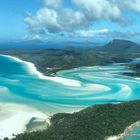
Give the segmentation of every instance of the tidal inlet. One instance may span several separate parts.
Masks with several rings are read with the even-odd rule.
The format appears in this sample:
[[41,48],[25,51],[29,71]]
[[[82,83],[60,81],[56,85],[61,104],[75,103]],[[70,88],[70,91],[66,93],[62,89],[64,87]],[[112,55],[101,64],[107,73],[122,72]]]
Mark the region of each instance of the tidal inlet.
[[140,99],[139,90],[140,92],[140,80],[127,76],[122,75],[122,73],[131,71],[127,67],[122,64],[114,64],[106,66],[81,67],[69,70],[66,70],[58,72],[55,77],[46,76],[38,71],[35,66],[35,65],[29,62],[23,61],[18,58],[13,57],[5,55],[0,55],[0,109],[0,137],[1,139],[8,136],[9,138],[13,138],[13,134],[18,134],[24,132],[31,121],[34,117],[34,121],[39,122],[45,122],[49,127],[50,123],[49,119],[52,115],[56,113],[64,112],[69,113],[76,112],[82,109],[96,104],[100,104],[111,103],[116,104],[127,101]]

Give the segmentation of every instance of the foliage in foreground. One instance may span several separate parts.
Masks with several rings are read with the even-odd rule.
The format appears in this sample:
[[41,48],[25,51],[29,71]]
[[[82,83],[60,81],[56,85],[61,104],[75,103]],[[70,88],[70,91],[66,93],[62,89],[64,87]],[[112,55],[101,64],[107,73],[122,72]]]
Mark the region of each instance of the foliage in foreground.
[[140,101],[132,101],[130,102],[118,104],[114,104],[98,105],[91,107],[89,107],[79,112],[72,114],[67,114],[63,113],[54,115],[51,120],[52,124],[49,128],[50,129],[46,130],[40,132],[36,132],[21,134],[17,136],[13,139],[11,140],[104,140],[104,138],[108,136],[117,135],[123,132],[125,128],[134,123],[140,120]]

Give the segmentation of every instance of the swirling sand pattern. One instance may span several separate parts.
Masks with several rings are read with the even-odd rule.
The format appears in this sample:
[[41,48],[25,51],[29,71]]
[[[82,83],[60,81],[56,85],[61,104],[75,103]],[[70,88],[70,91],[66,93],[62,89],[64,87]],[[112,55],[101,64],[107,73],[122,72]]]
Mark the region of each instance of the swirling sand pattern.
[[[5,56],[1,55],[0,58],[0,117],[0,138],[8,137],[11,138],[13,133],[17,134],[26,131],[26,126],[33,117],[44,121],[44,118],[49,123],[49,116],[59,112],[70,112],[77,111],[88,106],[97,104],[112,103],[118,103],[127,101],[140,99],[140,93],[139,95],[140,87],[140,82],[139,78],[134,78],[122,75],[122,73],[127,72],[131,72],[125,64],[115,64],[107,66],[81,67],[70,70],[58,72],[56,77],[48,77],[39,72],[32,63],[23,61],[17,58],[9,56]],[[3,127],[10,123],[12,127]],[[17,120],[21,122],[16,125]]]
[[[63,108],[71,108],[73,111],[76,108],[80,108],[96,104],[125,102],[124,101],[140,99],[140,93],[139,95],[140,87],[140,81],[130,77],[122,75],[121,73],[131,71],[127,67],[122,64],[117,64],[106,66],[82,67],[70,70],[58,72],[56,77],[51,77],[49,80],[49,77],[43,78],[39,77],[37,72],[35,73],[32,66],[32,73],[29,67],[30,63],[25,63],[21,61],[17,61],[20,59],[14,59],[11,57],[4,56],[0,56],[0,101],[11,102],[19,102],[33,105],[39,107],[41,104],[41,109],[44,104],[44,109],[51,111],[58,112]],[[51,106],[54,110],[49,109]],[[70,83],[65,85],[65,82]]]

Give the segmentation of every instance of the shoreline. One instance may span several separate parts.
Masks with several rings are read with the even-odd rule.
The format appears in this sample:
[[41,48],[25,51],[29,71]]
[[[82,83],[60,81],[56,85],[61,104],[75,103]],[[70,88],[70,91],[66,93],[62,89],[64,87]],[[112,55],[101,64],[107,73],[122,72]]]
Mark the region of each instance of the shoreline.
[[49,116],[48,116],[42,112],[41,112],[38,110],[33,108],[26,105],[15,103],[9,103],[5,102],[7,103],[0,103],[0,139],[4,139],[5,137],[12,138],[16,135],[22,133],[23,133],[27,130],[26,126],[30,121],[33,118],[40,119],[44,121],[46,121],[47,124],[50,125],[50,120]]
[[132,129],[140,125],[140,121],[138,121],[134,123],[127,127],[126,128],[123,133],[120,134],[116,136],[111,136],[105,139],[106,140],[123,140],[128,134],[129,136],[129,132],[132,130],[134,130]]
[[4,56],[5,57],[10,58],[18,62],[23,63],[26,65],[27,65],[28,70],[31,75],[35,75],[40,79],[44,80],[48,80],[58,83],[62,84],[66,86],[81,87],[81,82],[77,80],[69,79],[61,77],[56,76],[54,77],[49,76],[45,76],[43,73],[39,72],[34,64],[30,62],[26,61],[24,61],[18,58],[13,56],[0,54],[0,56]]
[[[123,103],[122,105],[118,105],[119,108],[118,109],[115,107],[116,105],[109,105],[109,104],[104,106],[104,104],[100,109],[99,107],[101,106],[91,107],[90,107],[84,110],[70,116],[70,117],[64,114],[60,115],[57,115],[53,118],[52,123],[52,125],[54,121],[55,125],[56,126],[52,126],[52,130],[48,131],[47,130],[42,133],[42,132],[27,134],[20,135],[16,137],[16,140],[19,140],[21,135],[21,138],[25,139],[27,138],[28,139],[32,138],[33,139],[37,137],[44,139],[44,136],[46,136],[46,138],[51,138],[52,134],[56,132],[55,137],[56,138],[62,138],[63,135],[64,139],[75,139],[75,134],[77,139],[83,138],[87,139],[87,138],[91,139],[95,137],[96,137],[103,140],[123,140],[124,137],[128,135],[128,137],[130,133],[133,128],[140,125],[140,115],[138,111],[140,106],[140,101],[135,101],[131,102],[131,101],[127,103]],[[113,119],[116,115],[117,118],[116,119],[120,121],[120,124],[124,122],[124,118],[126,118],[127,113],[126,114],[122,113],[121,114],[123,118],[117,119],[118,117],[119,110],[127,112],[128,109],[129,111],[129,109],[134,113],[136,117],[135,122],[135,124],[130,114],[129,117],[128,121],[131,120],[127,125],[125,124],[124,126],[124,123],[121,127],[117,126],[118,121],[117,121],[113,123],[117,125],[111,125],[109,128],[107,127],[115,120]],[[88,136],[86,135],[89,131],[92,132],[90,136],[86,137]],[[89,121],[87,124],[87,120],[84,118],[87,118],[88,115],[89,119]],[[105,110],[105,112],[100,116],[99,111],[100,113]],[[108,111],[112,114],[108,115],[107,108],[108,106]],[[113,108],[118,110],[116,110],[112,111],[113,107],[112,109],[113,106],[116,108]],[[82,123],[83,128],[81,127],[80,129],[79,127],[81,124]],[[62,129],[64,131],[59,131],[58,128]],[[109,131],[104,131],[104,130],[108,128],[109,129]],[[72,134],[71,132],[74,128],[75,130]],[[117,128],[120,128],[121,131],[118,131]],[[108,120],[108,116],[112,117]],[[94,120],[91,118],[95,117],[96,119]],[[101,128],[103,123],[103,129],[99,129]],[[113,135],[111,134],[116,134],[116,133],[120,135]],[[137,113],[135,114],[135,112],[137,109]],[[102,117],[99,120],[98,117]],[[75,124],[75,121],[77,121],[77,124]],[[98,133],[101,130],[101,136],[100,133]],[[87,125],[85,128],[84,125]],[[95,126],[93,125],[95,122]],[[123,109],[126,108],[126,110]],[[55,123],[58,122],[60,123]],[[85,133],[82,132],[84,131]],[[137,116],[138,114],[138,118]],[[84,120],[84,124],[83,122]],[[78,131],[78,135],[77,133]]]
[[[26,61],[24,61],[18,58],[12,56],[6,55],[1,55],[0,53],[0,56],[2,56],[10,58],[18,62],[26,64],[26,65],[28,69],[30,74],[33,75],[37,76],[40,79],[45,80],[49,80],[53,81],[57,83],[60,83],[67,86],[80,87],[81,87],[81,82],[77,80],[73,80],[65,78],[59,77],[55,76],[57,77],[52,77],[46,76],[42,73],[38,71],[33,63]],[[123,133],[117,136],[113,136],[108,138],[107,140],[117,140],[121,138],[119,136],[121,135],[121,137]],[[92,85],[89,85],[88,89],[89,88],[93,89],[92,90],[98,87],[99,88],[101,88],[101,86],[97,87],[99,86],[96,84]],[[25,126],[30,122],[29,121],[34,117],[30,118],[30,120],[24,120],[24,126]],[[23,125],[21,129],[22,131],[23,132],[25,131],[25,127],[23,128]],[[24,112],[24,116],[26,113],[27,112]],[[107,89],[105,90],[111,90],[109,89],[105,88]],[[22,116],[22,111],[20,115]],[[17,115],[17,119],[18,121],[18,117]],[[131,127],[130,131],[132,129]],[[0,123],[1,125],[1,120]],[[104,88],[103,86],[102,88]],[[1,130],[0,132],[1,134]],[[118,139],[115,139],[116,138]]]
[[[6,137],[10,138],[10,139],[14,137],[14,136],[25,132],[27,129],[26,127],[33,118],[38,118],[38,120],[45,120],[49,127],[51,124],[50,120],[51,116],[47,115],[42,112],[38,111],[38,110],[25,105],[20,104],[16,103],[10,103],[4,102],[6,103],[0,103],[0,139],[4,139]],[[40,79],[45,80],[49,80],[62,84],[66,86],[81,87],[81,85],[80,81],[73,80],[60,77],[53,77],[45,76],[43,73],[39,72],[33,63],[26,61],[24,61],[16,57],[5,55],[0,54],[0,56],[6,57],[12,59],[17,62],[25,64],[29,73],[29,74],[37,76]],[[4,111],[3,106],[7,106],[8,110],[5,109]],[[67,112],[70,113],[74,113],[72,112]],[[22,122],[21,120],[22,117]],[[18,120],[18,125],[17,123]],[[66,111],[65,113],[67,113]],[[11,114],[12,112],[12,116]],[[43,118],[41,117],[43,116]],[[30,112],[32,113],[29,113]],[[41,115],[42,113],[42,116]],[[8,127],[9,126],[11,127]]]

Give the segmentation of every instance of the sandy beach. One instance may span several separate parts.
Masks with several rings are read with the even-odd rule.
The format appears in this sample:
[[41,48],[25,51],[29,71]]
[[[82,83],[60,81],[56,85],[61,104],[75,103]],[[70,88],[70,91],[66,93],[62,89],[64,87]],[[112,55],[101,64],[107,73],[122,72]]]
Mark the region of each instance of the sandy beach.
[[[50,120],[49,122],[50,117],[43,113],[35,109],[28,106],[14,103],[0,103],[0,139],[2,139],[5,137],[12,138],[14,133],[14,135],[19,134],[25,131],[26,130],[26,126],[30,121],[33,117],[36,118],[38,119],[36,120],[46,120],[49,125],[50,125]],[[46,80],[50,80],[55,82],[60,83],[66,86],[81,87],[81,83],[79,81],[75,80],[68,79],[60,77],[52,77],[46,76],[41,73],[38,71],[33,63],[24,61],[12,56],[4,55],[0,55],[1,56],[7,57],[12,59],[18,62],[23,63],[27,66],[27,69],[31,75],[35,75],[40,79]],[[2,87],[1,86],[1,91],[6,91],[8,90]]]
[[124,132],[116,136],[111,136],[105,139],[106,140],[123,140],[125,137],[126,136],[129,134],[132,129],[140,125],[140,121],[135,122],[137,123],[132,124],[126,128]]
[[94,92],[95,91],[108,91],[112,89],[104,85],[98,84],[86,84],[88,85],[84,88],[81,89],[84,90],[88,90],[89,91],[90,90]]
[[0,103],[0,139],[3,139],[5,137],[12,138],[13,136],[13,134],[18,134],[24,132],[26,130],[26,126],[33,117],[36,117],[34,118],[45,120],[50,124],[49,120],[49,116],[33,108],[29,107],[25,105],[10,103]]
[[[104,70],[101,74],[103,73],[103,82],[99,72],[94,74],[92,70],[91,71],[92,73],[90,77],[89,73],[88,75],[86,69],[82,74],[76,73],[80,78],[76,78],[75,80],[71,79],[72,76],[70,74],[70,79],[61,77],[61,72],[56,77],[52,77],[46,76],[38,71],[33,63],[24,61],[18,58],[12,56],[4,55],[0,55],[1,56],[9,58],[13,62],[19,62],[23,64],[23,67],[27,68],[27,71],[25,72],[25,76],[30,78],[31,76],[35,81],[36,79],[35,83],[30,79],[26,81],[22,79],[22,74],[19,80],[19,85],[14,82],[18,82],[18,79],[10,78],[5,80],[7,85],[3,86],[0,86],[1,96],[3,100],[3,95],[8,93],[11,95],[10,100],[11,102],[12,92],[10,91],[14,91],[14,95],[18,95],[20,98],[20,94],[24,96],[26,92],[21,93],[24,88],[24,90],[28,89],[29,93],[27,92],[27,99],[33,98],[32,94],[33,95],[37,95],[37,98],[34,99],[40,102],[37,103],[43,102],[41,101],[46,101],[45,107],[47,112],[51,112],[51,114],[61,112],[69,112],[69,113],[73,112],[78,111],[88,106],[93,104],[95,100],[101,101],[102,104],[106,100],[115,101],[112,103],[117,103],[121,100],[127,101],[131,96],[133,92],[133,88],[131,86],[135,87],[134,83],[135,84],[139,84],[139,81],[137,80],[126,79],[121,83],[118,77],[113,78],[114,74],[112,73],[115,71],[109,73],[112,74],[111,77],[104,76]],[[26,105],[18,104],[20,102],[14,103],[9,103],[9,99],[4,103],[0,103],[0,139],[3,139],[5,137],[9,137],[9,138],[13,137],[13,134],[18,134],[24,132],[26,129],[26,125],[34,118],[38,118],[35,120],[46,120],[50,125],[49,119],[49,115],[47,115],[38,110]],[[107,140],[116,140],[120,138],[123,134],[119,134],[121,135],[109,137]],[[19,90],[9,90],[12,88],[18,86]],[[39,91],[34,88],[37,84]],[[113,95],[111,92],[114,88]],[[85,105],[85,102],[90,103]],[[11,80],[8,83],[7,80]],[[27,81],[27,87],[25,85]],[[31,89],[29,88],[31,84]],[[138,86],[136,85],[136,90]],[[49,88],[49,86],[52,87],[53,88]],[[46,104],[48,105],[46,109]],[[81,81],[78,80],[81,78]],[[11,85],[9,85],[10,83],[11,81]],[[42,88],[40,91],[40,87]],[[20,82],[21,79],[21,84]]]
[[21,60],[21,59],[11,56],[7,55],[0,55],[1,56],[7,57],[12,59],[18,62],[20,62],[26,64],[28,69],[29,73],[33,75],[37,75],[38,77],[38,78],[46,80],[50,80],[55,82],[60,83],[66,86],[80,87],[81,86],[81,82],[76,80],[69,79],[56,76],[54,77],[45,76],[44,74],[38,71],[33,63]]

